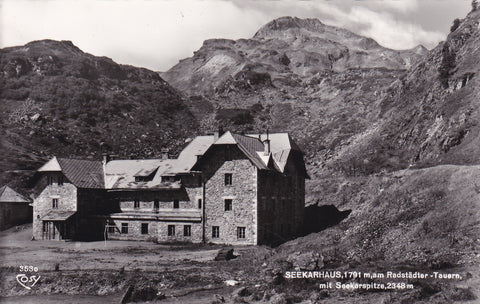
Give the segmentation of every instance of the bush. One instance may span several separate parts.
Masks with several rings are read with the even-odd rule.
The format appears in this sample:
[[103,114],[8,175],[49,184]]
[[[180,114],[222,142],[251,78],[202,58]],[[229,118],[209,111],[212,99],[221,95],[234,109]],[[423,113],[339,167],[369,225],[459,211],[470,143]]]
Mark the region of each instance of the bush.
[[253,117],[248,109],[219,109],[216,116],[216,119],[220,121],[229,120],[234,124],[237,125],[241,125],[248,124],[253,122]]
[[460,25],[461,23],[460,19],[456,18],[453,23],[450,29],[450,32],[454,32]]

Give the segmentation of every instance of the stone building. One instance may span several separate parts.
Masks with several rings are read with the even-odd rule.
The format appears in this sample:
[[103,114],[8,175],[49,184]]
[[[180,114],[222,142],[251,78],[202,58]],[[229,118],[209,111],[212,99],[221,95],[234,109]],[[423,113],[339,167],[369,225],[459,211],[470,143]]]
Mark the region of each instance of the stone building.
[[169,159],[166,152],[160,159],[94,161],[53,158],[39,169],[45,187],[34,203],[34,238],[39,239],[117,239],[220,243],[229,244],[268,244],[282,242],[300,234],[303,222],[306,171],[302,152],[287,133],[243,135],[226,132],[219,138],[218,134],[196,137],[184,148],[176,159]]
[[29,198],[25,197],[6,185],[0,188],[0,230],[7,229],[15,225],[23,224],[31,221],[32,213],[32,207],[29,205],[33,202]]

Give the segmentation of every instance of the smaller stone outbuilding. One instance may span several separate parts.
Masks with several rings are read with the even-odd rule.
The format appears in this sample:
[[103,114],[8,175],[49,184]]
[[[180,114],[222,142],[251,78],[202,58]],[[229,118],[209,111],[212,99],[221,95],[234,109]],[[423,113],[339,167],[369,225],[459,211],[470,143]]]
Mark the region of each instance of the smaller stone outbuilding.
[[16,225],[27,223],[32,221],[32,208],[31,206],[32,200],[20,194],[11,188],[5,185],[0,188],[0,230],[4,230]]

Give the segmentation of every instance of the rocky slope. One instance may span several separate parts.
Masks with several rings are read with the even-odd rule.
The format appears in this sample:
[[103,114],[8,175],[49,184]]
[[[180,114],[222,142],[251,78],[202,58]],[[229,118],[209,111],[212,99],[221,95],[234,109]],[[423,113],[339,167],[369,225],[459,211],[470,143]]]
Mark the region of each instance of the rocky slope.
[[[320,292],[314,286],[318,281],[296,284],[290,281],[281,284],[275,289],[287,298],[305,292],[305,298],[320,300],[327,297],[334,304],[338,297],[349,297],[352,303],[368,303],[380,301],[387,303],[444,303],[478,300],[479,262],[479,192],[478,174],[480,160],[478,123],[480,94],[478,75],[480,67],[480,11],[471,13],[453,27],[446,40],[420,58],[413,58],[408,62],[374,44],[342,30],[335,31],[316,21],[284,18],[269,23],[251,39],[234,41],[219,40],[209,41],[192,57],[184,60],[163,75],[179,88],[188,87],[186,91],[198,100],[210,100],[217,111],[207,120],[243,130],[266,128],[291,132],[307,154],[308,168],[313,179],[308,184],[307,202],[322,205],[334,205],[341,210],[351,210],[350,215],[337,226],[282,244],[268,261],[267,270],[274,274],[295,268],[313,270],[362,270],[366,271],[413,270],[459,272],[463,277],[462,281],[442,282],[434,281],[414,282],[415,290],[383,294]],[[342,48],[332,42],[332,32],[344,40],[334,40],[348,49],[349,56],[335,56]],[[353,51],[360,48],[375,60],[365,60]],[[388,60],[379,60],[379,49]],[[175,73],[189,76],[176,78]],[[322,35],[325,40],[314,43]],[[207,84],[213,78],[214,86]]]
[[272,21],[264,26],[250,39],[231,40],[225,39],[214,39],[205,41],[202,47],[195,53],[193,57],[182,60],[178,64],[162,75],[173,86],[192,95],[209,94],[216,92],[223,92],[239,82],[245,86],[262,84],[274,86],[307,79],[317,74],[328,72],[343,72],[349,69],[361,69],[382,68],[398,70],[407,68],[420,57],[428,51],[421,46],[412,50],[402,51],[396,51],[382,47],[372,39],[357,35],[347,30],[323,24],[317,19],[302,19],[291,17],[283,17]]
[[[360,36],[346,30],[326,25],[315,19],[303,19],[283,17],[266,24],[250,39],[231,40],[221,39],[207,40],[194,56],[183,60],[167,72],[160,74],[173,86],[190,96],[196,102],[201,101],[210,105],[211,111],[201,113],[197,117],[205,128],[218,124],[237,131],[266,130],[290,132],[304,149],[313,171],[338,158],[337,155],[371,127],[380,124],[380,104],[388,87],[403,78],[408,68],[422,58],[428,51],[421,46],[408,51],[396,51],[382,47],[372,39]],[[400,159],[388,160],[388,167],[401,168]],[[380,169],[373,161],[368,169],[369,174]]]
[[53,154],[71,157],[101,157],[101,153],[112,153],[120,156],[151,157],[156,155],[162,147],[170,147],[175,153],[175,148],[195,130],[196,120],[188,110],[180,94],[154,72],[145,69],[117,64],[107,57],[96,57],[85,53],[68,41],[57,41],[45,40],[28,43],[24,46],[7,48],[0,50],[0,100],[1,107],[0,120],[0,152],[3,156],[0,162],[2,174],[0,184],[7,183],[14,187],[18,186],[25,187],[26,178],[43,162]]

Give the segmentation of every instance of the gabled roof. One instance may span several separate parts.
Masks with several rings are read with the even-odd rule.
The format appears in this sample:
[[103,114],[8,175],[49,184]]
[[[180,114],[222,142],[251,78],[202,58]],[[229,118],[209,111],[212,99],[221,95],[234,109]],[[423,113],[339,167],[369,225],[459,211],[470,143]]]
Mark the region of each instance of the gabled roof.
[[247,136],[257,137],[263,142],[267,137],[270,141],[270,148],[275,164],[278,168],[280,172],[284,172],[287,162],[292,150],[298,151],[303,154],[303,153],[296,143],[293,141],[288,133],[272,133],[268,134],[250,134]]
[[101,161],[82,160],[61,158],[54,157],[37,171],[43,172],[62,172],[70,182],[79,188],[97,188],[99,189],[104,188],[103,166]]
[[[237,144],[241,151],[245,153],[248,158],[260,169],[268,169],[268,159],[266,163],[262,159],[258,154],[257,151],[264,151],[264,145],[258,137],[253,137],[237,134],[231,134],[237,143]],[[226,132],[229,133],[231,132]]]
[[37,170],[40,172],[59,172],[63,170],[61,168],[56,157],[54,157],[50,160],[39,169]]
[[[283,173],[290,154],[293,149],[302,153],[300,149],[290,137],[287,133],[259,134],[254,134],[244,135],[226,132],[213,144],[214,146],[223,145],[236,145],[248,158],[257,168],[264,170],[274,170]],[[264,149],[264,141],[268,138],[270,141],[270,153],[265,156]]]
[[178,157],[174,166],[171,170],[171,173],[186,173],[190,171],[197,161],[199,155],[203,155],[207,150],[214,142],[214,135],[208,135],[206,136],[198,136],[189,143],[181,152]]
[[[104,164],[100,161],[53,158],[39,169],[40,172],[62,172],[71,183],[80,188],[94,188],[116,190],[138,190],[177,189],[181,187],[180,182],[162,181],[162,176],[169,176],[194,172],[199,156],[204,155],[212,146],[225,145],[236,145],[254,165],[263,170],[272,170],[284,173],[285,167],[292,150],[300,150],[287,133],[259,134],[243,135],[226,132],[216,142],[213,135],[198,136],[194,139],[182,150],[177,159],[152,159],[130,160],[114,160]],[[263,140],[270,139],[270,153],[265,156]],[[152,179],[140,181],[137,177],[145,177],[153,175]]]
[[0,188],[0,202],[30,203],[32,202],[30,199],[20,194],[11,188],[6,185],[5,185]]

